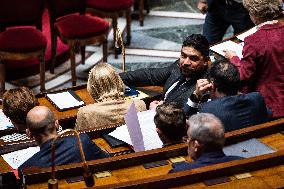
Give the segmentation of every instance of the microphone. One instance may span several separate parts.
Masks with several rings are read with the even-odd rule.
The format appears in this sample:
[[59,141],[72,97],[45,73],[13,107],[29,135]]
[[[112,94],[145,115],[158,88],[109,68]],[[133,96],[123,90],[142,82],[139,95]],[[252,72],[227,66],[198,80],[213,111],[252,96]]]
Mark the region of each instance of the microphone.
[[115,44],[114,50],[116,54],[120,55],[122,53],[123,62],[122,63],[122,69],[124,73],[126,71],[125,62],[125,49],[122,35],[120,30],[117,26],[115,33],[116,31]]
[[65,133],[75,134],[73,135],[77,138],[77,142],[79,146],[80,153],[82,160],[83,176],[85,183],[87,187],[91,187],[94,186],[95,182],[91,172],[88,167],[82,145],[80,138],[80,136],[78,132],[72,129],[67,129],[61,132],[53,139],[51,148],[52,154],[52,159],[51,157],[52,162],[52,166],[51,179],[48,180],[48,189],[58,189],[58,181],[55,177],[55,147],[57,139],[58,139],[65,135],[66,136],[68,135]]

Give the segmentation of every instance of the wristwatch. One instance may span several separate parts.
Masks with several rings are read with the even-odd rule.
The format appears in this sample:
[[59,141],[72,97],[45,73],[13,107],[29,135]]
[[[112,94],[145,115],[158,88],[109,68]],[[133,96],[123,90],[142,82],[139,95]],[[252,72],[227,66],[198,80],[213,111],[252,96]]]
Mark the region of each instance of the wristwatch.
[[191,101],[195,103],[199,103],[200,101],[200,100],[196,94],[195,91],[191,94],[190,99]]

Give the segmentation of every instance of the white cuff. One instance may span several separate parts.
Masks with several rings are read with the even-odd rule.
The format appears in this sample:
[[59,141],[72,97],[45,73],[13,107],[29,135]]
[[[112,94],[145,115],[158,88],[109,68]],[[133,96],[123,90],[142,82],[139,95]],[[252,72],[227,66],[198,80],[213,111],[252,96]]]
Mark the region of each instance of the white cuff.
[[190,98],[188,98],[187,105],[193,108],[198,108],[198,103],[196,103],[191,101]]

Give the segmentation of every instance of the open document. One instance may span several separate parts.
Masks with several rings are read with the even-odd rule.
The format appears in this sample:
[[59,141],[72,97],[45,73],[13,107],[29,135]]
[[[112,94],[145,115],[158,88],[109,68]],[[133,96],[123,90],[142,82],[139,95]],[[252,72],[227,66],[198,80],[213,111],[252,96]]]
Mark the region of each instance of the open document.
[[2,155],[3,159],[14,169],[16,169],[20,166],[26,161],[30,158],[36,153],[40,151],[40,147],[30,147],[28,148],[16,151]]
[[12,123],[9,118],[4,115],[6,114],[4,114],[2,109],[0,109],[0,130],[4,130],[9,128],[13,128],[14,127]]
[[244,32],[241,34],[237,36],[236,36],[239,40],[244,41],[244,39],[250,35],[254,34],[257,30],[257,26],[256,26],[252,28],[245,32]]
[[[156,113],[155,110],[150,110],[136,113],[136,111],[135,107],[131,107],[125,117],[125,120],[127,124],[117,128],[117,129],[109,134],[110,135],[131,145],[132,145],[135,151],[148,150],[159,148],[161,148],[163,144],[158,135],[156,131],[156,127],[154,121],[154,117]],[[140,130],[141,132],[138,131]]]
[[75,108],[82,106],[85,104],[83,100],[73,91],[66,91],[57,93],[46,94],[46,96],[51,102],[59,111],[63,111],[68,109]]
[[210,46],[210,50],[211,50],[223,56],[225,56],[224,50],[228,50],[235,51],[237,55],[240,59],[243,57],[242,52],[243,48],[242,44],[239,44],[229,40],[224,42],[223,42],[215,45],[211,47]]

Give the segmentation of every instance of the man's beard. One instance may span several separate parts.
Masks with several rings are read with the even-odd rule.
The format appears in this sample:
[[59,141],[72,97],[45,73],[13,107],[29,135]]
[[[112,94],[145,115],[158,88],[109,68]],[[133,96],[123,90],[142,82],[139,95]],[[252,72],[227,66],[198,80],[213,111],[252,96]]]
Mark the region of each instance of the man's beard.
[[202,74],[204,69],[195,70],[188,67],[180,67],[180,71],[183,76],[183,77],[188,78],[194,78],[200,75],[201,74]]

